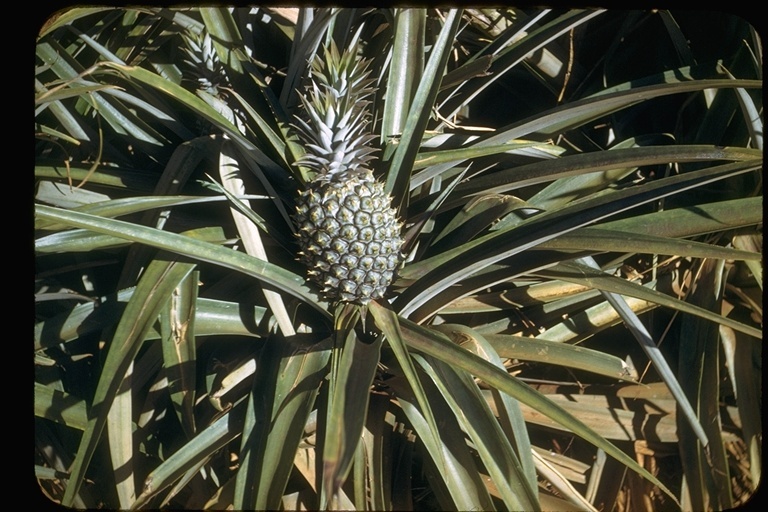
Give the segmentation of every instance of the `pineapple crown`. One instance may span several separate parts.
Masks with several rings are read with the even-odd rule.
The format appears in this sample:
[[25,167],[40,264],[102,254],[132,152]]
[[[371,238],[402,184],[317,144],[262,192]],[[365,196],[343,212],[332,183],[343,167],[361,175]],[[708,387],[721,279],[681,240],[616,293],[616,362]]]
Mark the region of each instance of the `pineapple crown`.
[[298,93],[303,108],[302,115],[296,117],[295,124],[307,152],[296,162],[317,172],[316,180],[341,179],[368,170],[366,163],[375,157],[370,154],[377,150],[368,145],[375,137],[365,129],[370,122],[369,97],[374,90],[371,86],[375,79],[369,78],[369,60],[359,58],[359,40],[356,36],[346,51],[340,53],[333,40],[311,62],[310,79],[304,93]]
[[203,90],[213,95],[218,95],[218,86],[223,85],[227,85],[227,79],[223,67],[213,46],[213,43],[209,33],[205,31],[199,34],[189,31],[183,34],[183,39],[186,45],[183,49],[188,58],[183,61],[188,67],[189,71],[196,79],[198,89]]

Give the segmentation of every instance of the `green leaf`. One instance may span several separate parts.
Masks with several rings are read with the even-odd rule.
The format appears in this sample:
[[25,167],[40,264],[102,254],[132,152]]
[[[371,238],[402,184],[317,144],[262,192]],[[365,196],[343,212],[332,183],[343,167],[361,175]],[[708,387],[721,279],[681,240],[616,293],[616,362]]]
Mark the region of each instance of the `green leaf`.
[[[740,80],[712,79],[692,80],[679,82],[671,78],[677,72],[673,70],[667,74],[651,78],[662,81],[648,85],[638,86],[636,82],[630,82],[604,90],[587,98],[570,102],[562,106],[541,112],[534,117],[529,118],[500,129],[477,144],[491,145],[507,140],[521,138],[531,138],[532,134],[551,135],[583,125],[622,109],[653,98],[674,94],[701,91],[714,88],[760,88],[763,84],[758,80]],[[684,68],[677,73],[684,73],[690,68]]]
[[[238,162],[230,156],[227,150],[231,148],[225,140],[219,158],[219,174],[223,184],[222,190],[226,192],[227,198],[234,202],[237,207],[230,210],[245,252],[263,261],[269,261],[259,227],[263,229],[264,223],[258,221],[258,216],[251,210],[248,202],[242,202],[234,196],[244,194],[245,186],[242,175],[238,169]],[[284,335],[290,336],[296,333],[281,294],[274,290],[267,288],[262,291],[279,328]],[[276,238],[281,241],[282,236]]]
[[234,507],[238,509],[274,510],[279,508],[285,489],[294,467],[294,456],[304,435],[305,424],[315,403],[318,390],[326,376],[331,347],[329,340],[316,341],[310,336],[298,334],[290,337],[273,336],[268,339],[258,361],[260,366],[248,397],[248,407],[241,446],[241,459],[234,492]]
[[610,252],[667,255],[673,255],[689,258],[729,259],[747,261],[757,261],[761,259],[760,253],[739,250],[696,241],[682,240],[651,235],[630,231],[623,231],[605,230],[598,227],[585,227],[540,244],[537,249],[548,250],[553,249],[557,250],[578,251]]
[[327,311],[311,293],[304,283],[304,279],[275,265],[240,252],[228,249],[180,235],[122,221],[103,218],[86,214],[38,205],[35,214],[42,219],[54,221],[122,238],[218,265],[245,273],[276,287],[305,301],[327,315]]
[[211,458],[216,452],[241,435],[245,405],[241,402],[217,419],[150,472],[144,482],[143,491],[131,508],[133,510],[140,510],[147,505],[150,499],[161,491],[170,486],[188,472],[190,468],[197,468],[205,461]]
[[[114,130],[123,135],[133,137],[139,141],[155,145],[161,145],[165,142],[165,138],[152,128],[139,117],[131,113],[129,109],[114,98],[100,92],[92,92],[80,97],[89,102],[95,111],[106,120]],[[36,47],[36,55],[44,62],[50,65],[52,70],[63,80],[82,84],[87,83],[81,76],[87,71],[57,42],[49,38],[38,43]]]
[[468,434],[484,465],[509,510],[539,510],[536,487],[530,483],[516,454],[493,414],[483,399],[479,388],[468,373],[454,369],[441,361],[428,358],[430,365],[422,365],[427,374],[431,377],[460,423],[462,429]]
[[169,299],[173,291],[191,270],[189,265],[167,261],[155,260],[145,271],[132,297],[108,347],[106,357],[89,413],[88,425],[83,435],[62,501],[64,506],[71,506],[76,496],[107,420],[107,415],[118,392],[118,388],[150,329],[161,309]]
[[446,73],[441,83],[441,92],[444,90],[449,90],[464,84],[471,79],[480,76],[487,76],[492,59],[491,55],[487,55],[478,58],[469,60],[457,68]]
[[[444,118],[451,119],[465,105],[471,105],[472,100],[476,97],[495,81],[500,79],[529,56],[539,51],[554,40],[571,30],[604,13],[605,9],[571,9],[549,22],[537,28],[534,24],[539,18],[546,16],[547,10],[541,13],[534,13],[528,21],[523,13],[514,13],[521,18],[522,24],[513,23],[506,35],[515,41],[494,53],[488,73],[469,82],[453,100],[441,106],[441,110],[444,114]],[[535,27],[529,31],[531,26]]]
[[[130,288],[117,293],[115,297],[103,298],[98,301],[83,303],[64,313],[36,323],[34,330],[34,351],[40,351],[107,328],[118,321],[136,288]],[[254,337],[267,336],[269,327],[265,321],[266,311],[263,307],[250,307],[250,315],[244,304],[205,298],[198,298],[195,307],[195,334],[199,336],[224,335],[236,335]],[[146,340],[161,339],[160,331],[153,328],[147,334]]]
[[56,12],[50,16],[40,31],[39,37],[43,37],[63,26],[73,23],[78,20],[89,16],[95,14],[113,11],[113,7],[78,7]]
[[[526,424],[518,402],[508,395],[492,389],[493,403],[502,428],[509,440],[513,443],[529,488],[527,492],[536,499],[538,495],[534,491],[537,485],[537,480],[531,445]],[[504,368],[504,364],[500,355],[492,344],[481,334],[476,330],[460,324],[443,324],[434,328],[449,335],[453,341],[477,355],[491,362],[499,368]]]
[[[658,180],[648,184],[612,192],[574,202],[565,207],[537,215],[510,229],[496,231],[457,248],[446,251],[439,256],[441,262],[400,295],[394,303],[401,315],[419,320],[438,309],[424,305],[441,301],[438,295],[450,286],[495,263],[562,234],[642,204],[708,183],[754,170],[760,166],[760,161],[748,161],[718,166]],[[435,264],[426,258],[418,263],[428,267]],[[468,289],[465,293],[471,293],[476,289]]]
[[587,371],[614,379],[637,382],[638,378],[637,370],[616,356],[576,345],[567,344],[542,338],[532,338],[510,335],[493,335],[489,334],[484,336],[498,353],[500,357],[558,365],[570,368]]
[[372,341],[363,341],[358,338],[355,329],[355,325],[360,317],[360,312],[339,306],[343,316],[337,319],[336,344],[332,357],[331,370],[329,378],[331,382],[326,430],[323,449],[322,489],[319,508],[324,509],[331,502],[346,479],[361,437],[367,414],[370,390],[378,364],[383,336],[378,336]]
[[621,168],[663,164],[671,162],[693,162],[731,160],[742,161],[761,158],[761,152],[745,148],[725,148],[701,145],[675,146],[657,146],[630,148],[616,150],[574,154],[557,159],[547,160],[519,166],[509,170],[478,177],[457,187],[456,194],[449,205],[478,194],[501,193],[544,182],[585,173],[608,172]]
[[763,215],[762,207],[763,197],[756,197],[744,198],[672,209],[648,214],[643,214],[596,224],[597,227],[632,233],[645,234],[667,237],[688,237],[743,227],[759,225],[762,221]]
[[199,271],[194,271],[174,291],[165,311],[161,316],[161,321],[163,362],[174,409],[187,437],[191,438],[196,432],[194,411],[197,355],[195,338],[197,334],[195,322]]
[[526,207],[527,203],[512,196],[504,195],[488,195],[484,196],[478,196],[469,201],[450,221],[446,227],[440,232],[433,242],[431,251],[440,252],[441,248],[458,246],[471,240],[479,233],[502,217],[511,212]]
[[220,61],[230,73],[243,74],[242,62],[248,58],[243,51],[244,45],[235,21],[229,9],[220,7],[203,7],[198,10],[206,29],[211,36],[212,41]]
[[488,385],[508,394],[523,403],[541,412],[574,433],[598,447],[649,481],[656,485],[676,502],[676,497],[661,482],[622,451],[607,441],[572,415],[533,389],[522,383],[491,363],[472,354],[454,344],[444,336],[401,317],[400,324],[409,346],[415,350],[432,356],[454,367],[462,368]]
[[[400,328],[399,317],[390,309],[373,300],[369,305],[369,310],[377,325],[385,335],[407,384],[407,389],[398,391],[398,403],[415,429],[434,463],[438,477],[445,485],[438,488],[444,491],[443,499],[445,503],[455,503],[461,510],[469,510],[476,507],[485,510],[491,508],[490,499],[484,486],[470,470],[475,465],[468,453],[462,434],[457,437],[458,426],[452,416],[448,417],[440,412],[444,410],[450,414],[441,396],[430,382],[422,382],[416,366],[406,346],[407,341],[403,336]],[[449,427],[437,428],[449,422],[457,426],[455,430]]]
[[73,395],[54,388],[50,385],[45,385],[36,381],[34,384],[34,400],[35,416],[43,418],[80,430],[85,430],[88,422],[87,411],[87,406],[85,401]]
[[[98,202],[81,206],[71,210],[109,218],[113,218],[158,208],[167,208],[180,205],[195,204],[225,201],[227,197],[223,195],[211,197],[173,196],[157,196],[124,198]],[[35,224],[35,229],[60,230],[67,226],[63,224],[54,224],[40,221]]]
[[[448,401],[444,391],[429,376],[428,371],[420,372],[422,379],[422,386],[440,428],[437,447],[425,446],[432,457],[427,461],[427,473],[435,483],[431,486],[442,511],[454,507],[460,510],[495,510],[494,505],[481,463],[470,450],[467,437],[462,429],[462,425]],[[421,436],[421,432],[428,428],[418,409],[414,407],[407,390],[393,382],[393,388],[397,392],[398,402],[417,435]],[[410,356],[420,368],[430,369],[431,365],[421,354],[413,354]]]
[[[387,144],[390,137],[399,136],[403,133],[409,111],[424,69],[426,9],[408,8],[395,8],[395,21],[394,36],[392,44],[392,59],[390,63],[386,90],[384,100],[384,108],[382,113],[381,144]],[[389,160],[390,144],[385,153],[384,160]]]
[[540,272],[541,274],[612,293],[633,297],[697,316],[715,323],[727,326],[757,339],[762,339],[762,331],[729,318],[669,296],[654,289],[655,282],[644,286],[628,281],[576,262],[564,262]]
[[146,69],[140,67],[119,65],[111,63],[104,63],[105,67],[112,68],[132,79],[155,89],[178,101],[183,105],[215,125],[233,140],[250,153],[255,162],[266,171],[278,174],[285,172],[258,147],[246,138],[234,124],[206,102],[185,89]]
[[[559,179],[551,183],[531,197],[529,201],[542,210],[547,210],[564,205],[572,200],[592,194],[604,189],[614,187],[622,179],[638,168],[634,166],[629,166],[580,174]],[[611,146],[610,151],[614,151],[634,147],[646,147],[652,144],[644,144],[643,138],[632,138]]]
[[91,165],[76,163],[47,162],[43,159],[39,159],[35,167],[35,177],[66,181],[70,179],[74,182],[83,182],[87,177],[90,184],[98,184],[125,190],[131,190],[134,194],[151,193],[156,185],[157,178],[138,171],[113,167],[101,167],[91,174]]
[[311,7],[301,7],[299,11],[299,18],[297,22],[295,35],[291,49],[291,56],[279,100],[281,106],[287,111],[292,111],[298,102],[297,90],[301,79],[308,74],[309,64],[313,59],[322,38],[333,19],[340,13],[340,9],[315,9]]
[[406,199],[406,192],[408,188],[408,180],[425,130],[431,114],[431,109],[437,95],[440,83],[461,18],[461,10],[451,9],[445,17],[445,22],[434,45],[425,69],[416,91],[405,123],[400,141],[390,161],[385,186],[386,191],[402,202]]
[[558,156],[564,152],[564,149],[554,145],[530,141],[513,140],[503,144],[484,146],[472,146],[464,148],[423,152],[417,154],[412,169],[416,170],[435,165],[450,163],[457,164],[467,160],[499,154],[507,153],[514,154],[517,150],[528,149],[535,149],[553,157]]
[[400,495],[403,499],[410,494],[408,488],[400,485],[397,479],[401,470],[408,481],[409,466],[398,467],[397,457],[392,457],[390,449],[399,441],[407,445],[413,445],[395,433],[394,416],[390,410],[390,398],[383,394],[371,393],[366,424],[359,449],[360,453],[354,462],[355,501],[358,510],[364,510],[366,501],[369,501],[371,510],[396,510],[402,507],[395,505]]

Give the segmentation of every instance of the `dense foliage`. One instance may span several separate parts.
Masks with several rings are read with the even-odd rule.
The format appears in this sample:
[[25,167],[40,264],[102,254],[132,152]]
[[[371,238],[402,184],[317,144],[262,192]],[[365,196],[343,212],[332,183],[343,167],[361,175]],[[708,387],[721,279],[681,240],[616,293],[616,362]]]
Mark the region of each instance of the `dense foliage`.
[[[79,7],[57,13],[40,29],[35,56],[35,472],[42,491],[50,500],[79,508],[454,510],[722,510],[742,504],[752,496],[761,479],[762,199],[762,46],[758,33],[742,18],[714,11],[375,8],[367,9]],[[308,275],[294,234],[296,203],[312,182],[301,99],[314,57],[330,47],[346,48],[356,36],[371,73],[369,148],[363,155],[403,224],[404,260],[383,296],[364,304],[333,302]]]

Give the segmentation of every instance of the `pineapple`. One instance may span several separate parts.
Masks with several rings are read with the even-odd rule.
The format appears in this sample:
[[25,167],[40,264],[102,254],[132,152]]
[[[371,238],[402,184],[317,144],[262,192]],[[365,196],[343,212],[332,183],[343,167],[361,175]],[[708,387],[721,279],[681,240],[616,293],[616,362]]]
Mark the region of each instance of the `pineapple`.
[[183,49],[188,58],[183,61],[187,66],[188,73],[194,77],[196,82],[195,89],[204,91],[214,96],[219,96],[219,86],[229,86],[224,69],[213,46],[213,42],[207,30],[197,34],[187,30],[183,35],[183,40],[186,45]]
[[370,116],[367,99],[373,91],[369,77],[368,62],[358,57],[358,47],[356,38],[347,50],[340,53],[334,43],[325,48],[323,55],[318,54],[311,64],[311,78],[305,94],[300,94],[303,116],[296,117],[296,126],[307,152],[298,162],[316,173],[306,189],[300,193],[295,218],[301,260],[308,268],[308,276],[318,284],[327,300],[364,304],[383,296],[402,260],[401,225],[391,204],[392,199],[367,165],[375,149],[368,145],[375,137],[367,132]]

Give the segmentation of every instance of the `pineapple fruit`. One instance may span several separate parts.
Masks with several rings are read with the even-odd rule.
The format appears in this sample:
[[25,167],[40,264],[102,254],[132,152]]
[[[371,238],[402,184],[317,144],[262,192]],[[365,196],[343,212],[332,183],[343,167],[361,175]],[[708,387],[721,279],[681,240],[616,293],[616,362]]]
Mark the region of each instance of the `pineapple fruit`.
[[366,60],[359,59],[357,37],[347,50],[340,53],[333,42],[311,62],[311,80],[304,94],[300,94],[303,111],[296,119],[296,127],[307,152],[297,163],[317,173],[300,194],[294,219],[297,227],[297,237],[301,248],[300,259],[308,268],[308,276],[321,287],[322,293],[329,300],[365,305],[371,300],[383,297],[402,261],[401,225],[391,204],[392,199],[367,165],[375,149],[369,145],[375,137],[367,132],[370,115],[367,98],[373,93]]

